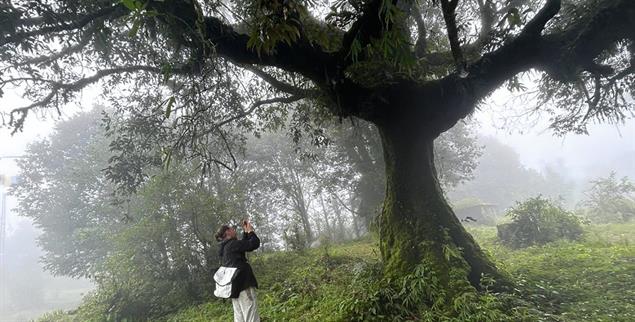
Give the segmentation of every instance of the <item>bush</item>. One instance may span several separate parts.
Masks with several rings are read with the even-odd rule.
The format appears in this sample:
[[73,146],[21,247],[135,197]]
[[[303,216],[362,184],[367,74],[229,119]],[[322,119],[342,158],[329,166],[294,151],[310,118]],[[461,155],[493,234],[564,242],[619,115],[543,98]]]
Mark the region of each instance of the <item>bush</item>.
[[580,219],[571,212],[567,211],[552,201],[539,195],[516,205],[505,214],[512,219],[511,223],[503,224],[497,226],[499,240],[505,244],[513,248],[522,248],[534,245],[541,245],[561,239],[576,240],[580,238],[583,232]]

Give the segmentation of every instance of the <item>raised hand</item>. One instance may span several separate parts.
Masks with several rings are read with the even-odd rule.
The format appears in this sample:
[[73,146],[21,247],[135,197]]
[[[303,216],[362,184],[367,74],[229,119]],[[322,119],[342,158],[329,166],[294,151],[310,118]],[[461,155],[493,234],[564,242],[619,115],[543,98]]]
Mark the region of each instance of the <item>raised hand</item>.
[[250,220],[244,219],[242,222],[244,231],[247,233],[251,232],[253,231],[253,227],[249,221]]

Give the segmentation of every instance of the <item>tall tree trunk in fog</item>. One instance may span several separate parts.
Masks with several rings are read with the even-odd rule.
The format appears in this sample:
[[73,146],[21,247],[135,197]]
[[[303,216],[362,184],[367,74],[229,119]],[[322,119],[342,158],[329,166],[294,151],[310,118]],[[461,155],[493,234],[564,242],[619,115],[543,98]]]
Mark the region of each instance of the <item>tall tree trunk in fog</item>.
[[472,285],[477,286],[483,273],[501,279],[495,267],[472,238],[465,230],[446,201],[440,186],[434,164],[433,142],[436,135],[428,132],[417,123],[405,121],[379,126],[385,156],[387,184],[386,196],[380,220],[381,252],[388,275],[397,277],[409,273],[415,265],[423,262],[438,276],[444,285],[449,285],[452,270],[466,263],[468,278]]
[[304,184],[301,177],[294,168],[292,164],[288,164],[289,174],[290,180],[289,191],[293,200],[296,213],[300,220],[306,239],[308,245],[314,238],[309,216],[309,206],[305,197]]
[[330,239],[334,239],[334,232],[333,228],[330,223],[329,216],[328,217],[329,210],[326,206],[322,194],[319,195],[320,200],[320,204],[322,209],[322,213],[325,226],[326,226],[326,230],[327,235]]

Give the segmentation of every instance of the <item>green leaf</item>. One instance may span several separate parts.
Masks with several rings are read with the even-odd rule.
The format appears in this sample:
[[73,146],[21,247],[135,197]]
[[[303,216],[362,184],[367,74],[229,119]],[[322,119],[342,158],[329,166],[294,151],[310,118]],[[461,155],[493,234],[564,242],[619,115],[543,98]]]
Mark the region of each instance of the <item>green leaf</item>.
[[133,9],[134,11],[134,0],[121,0],[120,3],[124,5],[127,8],[132,11]]
[[137,33],[140,28],[142,21],[140,18],[136,18],[134,22],[132,28],[128,33],[128,36],[131,37],[135,37]]
[[353,62],[355,62],[358,60],[358,56],[361,51],[362,51],[362,47],[360,41],[356,38],[352,41],[350,49],[350,54],[352,58]]
[[168,118],[170,117],[172,110],[172,108],[175,102],[175,97],[173,96],[171,96],[168,100],[165,115],[165,117]]
[[142,8],[143,5],[139,1],[135,0],[122,0],[119,2],[125,6],[125,7],[131,11],[134,11]]
[[522,23],[521,17],[518,8],[511,8],[508,13],[508,22],[511,27],[520,26]]

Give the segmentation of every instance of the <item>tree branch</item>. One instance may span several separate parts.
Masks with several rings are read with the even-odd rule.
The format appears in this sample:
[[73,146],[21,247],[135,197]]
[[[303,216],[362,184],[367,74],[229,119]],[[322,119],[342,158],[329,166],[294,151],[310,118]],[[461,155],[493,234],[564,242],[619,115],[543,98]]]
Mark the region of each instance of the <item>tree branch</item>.
[[[294,43],[289,44],[282,42],[276,45],[270,53],[259,53],[255,50],[248,48],[249,36],[235,31],[232,27],[216,17],[206,17],[202,15],[197,1],[179,0],[166,1],[156,0],[151,0],[147,2],[146,10],[155,12],[155,19],[166,24],[169,30],[181,27],[189,38],[186,40],[183,34],[173,36],[183,38],[177,39],[178,46],[190,47],[193,52],[201,52],[208,56],[218,56],[226,58],[238,65],[262,65],[279,67],[287,71],[296,72],[320,84],[324,84],[324,76],[333,65],[334,59],[333,55],[325,52],[316,44],[309,41],[303,37]],[[36,29],[12,33],[6,36],[0,35],[0,46],[12,43],[18,43],[35,36],[49,35],[57,32],[81,29],[98,18],[115,19],[127,15],[130,11],[121,4],[117,4],[94,12],[81,15],[61,16],[64,20],[49,26],[45,25]]]
[[384,31],[388,30],[390,26],[385,24],[384,15],[385,17],[384,6],[384,1],[391,1],[389,0],[373,0],[366,3],[361,17],[353,23],[350,29],[343,35],[342,46],[338,54],[339,60],[343,66],[348,66],[353,60],[351,53],[353,42],[357,41],[362,48],[363,48],[370,43],[372,39],[377,39],[382,35]]
[[547,0],[545,5],[527,24],[523,29],[521,36],[526,35],[539,36],[545,27],[548,21],[549,21],[560,11],[561,5],[561,0]]
[[232,160],[235,169],[236,168],[238,167],[238,164],[230,145],[223,131],[219,131],[219,133],[222,139],[226,149],[228,152]]
[[295,95],[300,95],[306,97],[314,97],[320,94],[319,90],[306,89],[297,87],[279,80],[270,74],[265,72],[257,67],[249,65],[241,66],[241,67],[248,70],[262,79],[276,89],[280,91]]
[[[162,73],[161,69],[157,67],[141,65],[136,65],[132,66],[126,66],[100,70],[91,76],[82,78],[73,82],[69,83],[41,78],[29,77],[25,77],[5,80],[2,84],[21,81],[26,81],[43,82],[51,85],[50,92],[45,96],[39,100],[29,105],[13,109],[9,113],[9,125],[14,126],[13,134],[21,129],[27,116],[29,111],[35,108],[44,107],[48,106],[54,98],[61,94],[75,92],[79,91],[87,86],[96,82],[103,78],[114,74],[127,73],[142,71],[157,73]],[[15,117],[15,114],[20,114],[18,118]]]
[[43,64],[49,63],[64,57],[71,54],[76,53],[84,49],[89,42],[93,35],[92,33],[96,28],[90,28],[90,30],[86,31],[77,44],[63,48],[59,51],[48,55],[43,55],[24,60],[16,64],[15,67]]
[[465,67],[466,63],[462,51],[458,37],[458,29],[456,23],[456,18],[455,11],[458,4],[458,0],[440,0],[444,19],[446,26],[452,54],[455,62],[456,69],[458,73],[462,77],[466,76],[465,71]]
[[120,4],[110,7],[104,8],[95,12],[86,14],[81,16],[73,17],[78,20],[72,20],[69,22],[61,22],[57,25],[42,27],[34,30],[15,33],[6,37],[0,37],[0,47],[10,43],[18,43],[30,37],[39,36],[62,31],[74,30],[82,28],[98,18],[105,17],[115,19],[124,16],[128,11]]
[[[484,55],[478,60],[468,66],[469,77],[461,78],[455,72],[441,79],[427,82],[422,85],[411,81],[403,81],[395,88],[383,93],[386,100],[397,106],[413,106],[400,112],[400,118],[407,114],[410,119],[431,120],[425,126],[427,130],[438,134],[452,127],[457,121],[471,113],[478,102],[498,88],[508,79],[521,72],[536,68],[547,72],[565,82],[569,80],[575,81],[579,72],[588,68],[589,64],[605,50],[619,41],[626,39],[635,40],[635,0],[619,0],[603,2],[594,10],[588,12],[586,16],[576,18],[576,23],[560,28],[556,28],[550,34],[541,35],[547,22],[556,15],[560,7],[560,0],[548,0],[546,4],[526,26],[519,35],[494,51]],[[379,119],[391,117],[388,111],[379,111],[374,117]],[[629,68],[625,73],[633,72]],[[443,103],[442,108],[437,103]]]
[[415,55],[418,57],[422,57],[425,55],[427,48],[427,30],[422,15],[418,5],[414,4],[412,10],[413,18],[417,26],[418,37],[415,46]]
[[[159,18],[163,20],[169,28],[181,27],[185,32],[190,32],[190,43],[179,42],[195,51],[207,48],[206,56],[222,56],[237,65],[260,65],[278,67],[287,71],[297,73],[306,77],[319,84],[323,84],[325,72],[334,60],[331,54],[324,52],[322,48],[301,36],[295,43],[279,42],[270,52],[258,52],[254,49],[250,49],[248,45],[250,36],[236,32],[233,27],[227,24],[217,17],[203,16],[198,7],[197,1],[176,0],[170,1],[153,0],[148,3],[148,9],[157,10],[160,14]],[[168,20],[175,17],[175,21]]]
[[248,110],[223,120],[217,123],[212,125],[209,129],[197,136],[200,137],[207,135],[219,128],[225,125],[235,121],[242,118],[246,117],[252,113],[261,106],[276,103],[291,103],[305,98],[304,96],[298,95],[291,95],[291,96],[271,98],[271,99],[260,100],[253,103]]
[[[564,82],[576,82],[582,70],[592,70],[598,75],[610,72],[606,66],[598,66],[594,61],[603,51],[620,41],[626,39],[635,40],[635,0],[621,0],[601,2],[584,16],[576,18],[575,22],[562,29],[555,29],[552,33],[540,36],[547,22],[556,15],[560,7],[560,0],[548,0],[546,4],[526,26],[519,36],[494,52],[485,55],[470,67],[471,78],[462,87],[468,89],[472,97],[471,102],[475,102],[497,88],[506,80],[520,72],[535,68],[545,71],[555,79]],[[600,98],[601,94],[595,94],[591,103]],[[624,69],[622,73],[633,73],[632,69]],[[466,110],[459,114],[464,115],[470,111]]]

